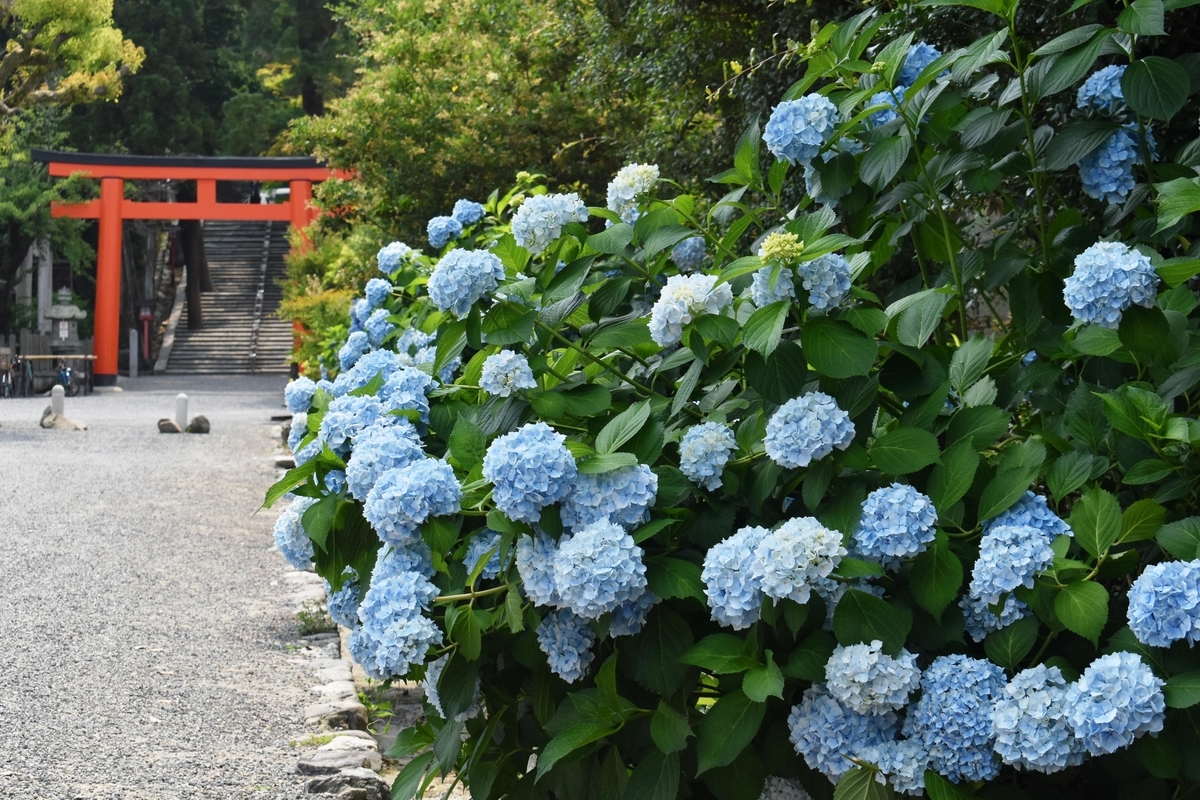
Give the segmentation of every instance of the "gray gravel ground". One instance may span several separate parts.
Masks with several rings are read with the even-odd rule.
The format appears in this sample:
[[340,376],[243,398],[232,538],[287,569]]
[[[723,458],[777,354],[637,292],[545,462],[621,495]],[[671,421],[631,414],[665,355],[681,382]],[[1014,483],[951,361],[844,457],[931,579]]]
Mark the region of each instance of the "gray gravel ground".
[[[124,382],[125,392],[67,399],[66,416],[90,423],[88,432],[42,430],[37,423],[49,399],[0,400],[0,798],[180,800],[301,797],[303,780],[292,772],[299,752],[288,743],[306,735],[301,713],[313,680],[293,654],[299,633],[281,576],[285,569],[279,554],[269,551],[275,510],[252,515],[276,472],[272,461],[284,382],[282,376],[223,378],[166,376]],[[212,423],[211,435],[166,435],[157,433],[156,419],[174,414],[174,395],[183,390],[191,396],[190,415],[205,414]]]

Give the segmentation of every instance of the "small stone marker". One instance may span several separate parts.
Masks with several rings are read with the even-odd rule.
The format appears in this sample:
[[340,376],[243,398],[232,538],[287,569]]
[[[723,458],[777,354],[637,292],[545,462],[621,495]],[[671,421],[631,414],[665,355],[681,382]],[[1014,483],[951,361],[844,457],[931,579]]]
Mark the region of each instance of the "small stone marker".
[[189,422],[186,431],[187,433],[202,434],[206,434],[210,432],[210,424],[207,418],[202,415],[198,415]]
[[163,418],[158,421],[158,429],[160,433],[182,433],[183,431],[175,420],[168,418]]
[[59,416],[65,415],[65,391],[63,386],[57,384],[52,387],[51,394],[51,405],[52,413]]
[[180,393],[176,396],[175,415],[175,421],[181,431],[184,430],[187,424],[188,402],[188,396],[184,393]]

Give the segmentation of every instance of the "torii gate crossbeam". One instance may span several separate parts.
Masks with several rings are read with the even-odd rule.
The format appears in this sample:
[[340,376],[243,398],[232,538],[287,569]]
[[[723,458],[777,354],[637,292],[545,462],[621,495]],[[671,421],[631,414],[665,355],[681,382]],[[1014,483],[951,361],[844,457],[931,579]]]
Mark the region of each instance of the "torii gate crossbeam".
[[[32,160],[47,164],[51,177],[77,176],[100,180],[100,198],[88,202],[71,204],[52,203],[52,216],[99,220],[94,328],[95,370],[94,381],[97,386],[116,385],[119,341],[123,221],[128,219],[167,220],[286,221],[301,232],[316,216],[311,204],[313,183],[346,175],[326,168],[312,158],[170,157],[72,153],[33,149]],[[287,182],[291,190],[288,204],[218,203],[216,197],[216,181]],[[197,201],[188,203],[141,202],[124,199],[125,180],[157,180],[196,181]]]

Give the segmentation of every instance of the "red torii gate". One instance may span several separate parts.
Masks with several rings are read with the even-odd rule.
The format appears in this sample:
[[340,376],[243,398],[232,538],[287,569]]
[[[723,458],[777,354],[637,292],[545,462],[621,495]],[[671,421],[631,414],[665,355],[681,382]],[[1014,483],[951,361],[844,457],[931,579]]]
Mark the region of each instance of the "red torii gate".
[[[122,261],[123,221],[129,219],[164,220],[285,221],[301,231],[317,216],[311,205],[313,183],[346,175],[320,165],[315,158],[299,157],[246,158],[238,157],[166,157],[73,153],[33,149],[32,160],[47,164],[51,177],[80,176],[100,180],[100,198],[82,204],[52,203],[52,216],[99,220],[94,327],[95,385],[115,385],[117,377]],[[291,190],[288,204],[217,203],[216,181],[287,182]],[[124,199],[125,180],[196,181],[196,202],[173,203],[132,201]]]

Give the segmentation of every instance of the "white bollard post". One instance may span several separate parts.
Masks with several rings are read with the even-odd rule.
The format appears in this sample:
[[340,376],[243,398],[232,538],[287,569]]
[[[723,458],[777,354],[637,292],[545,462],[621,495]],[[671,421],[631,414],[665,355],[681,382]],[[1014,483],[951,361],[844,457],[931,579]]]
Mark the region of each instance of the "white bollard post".
[[188,402],[188,395],[181,393],[176,396],[176,402],[175,419],[181,429],[186,430],[187,424]]
[[52,387],[51,396],[51,408],[53,413],[59,416],[64,416],[65,396],[64,386],[57,384]]
[[138,344],[139,335],[136,329],[132,328],[128,330],[129,338],[129,378],[138,378],[138,366],[140,358],[140,352]]

